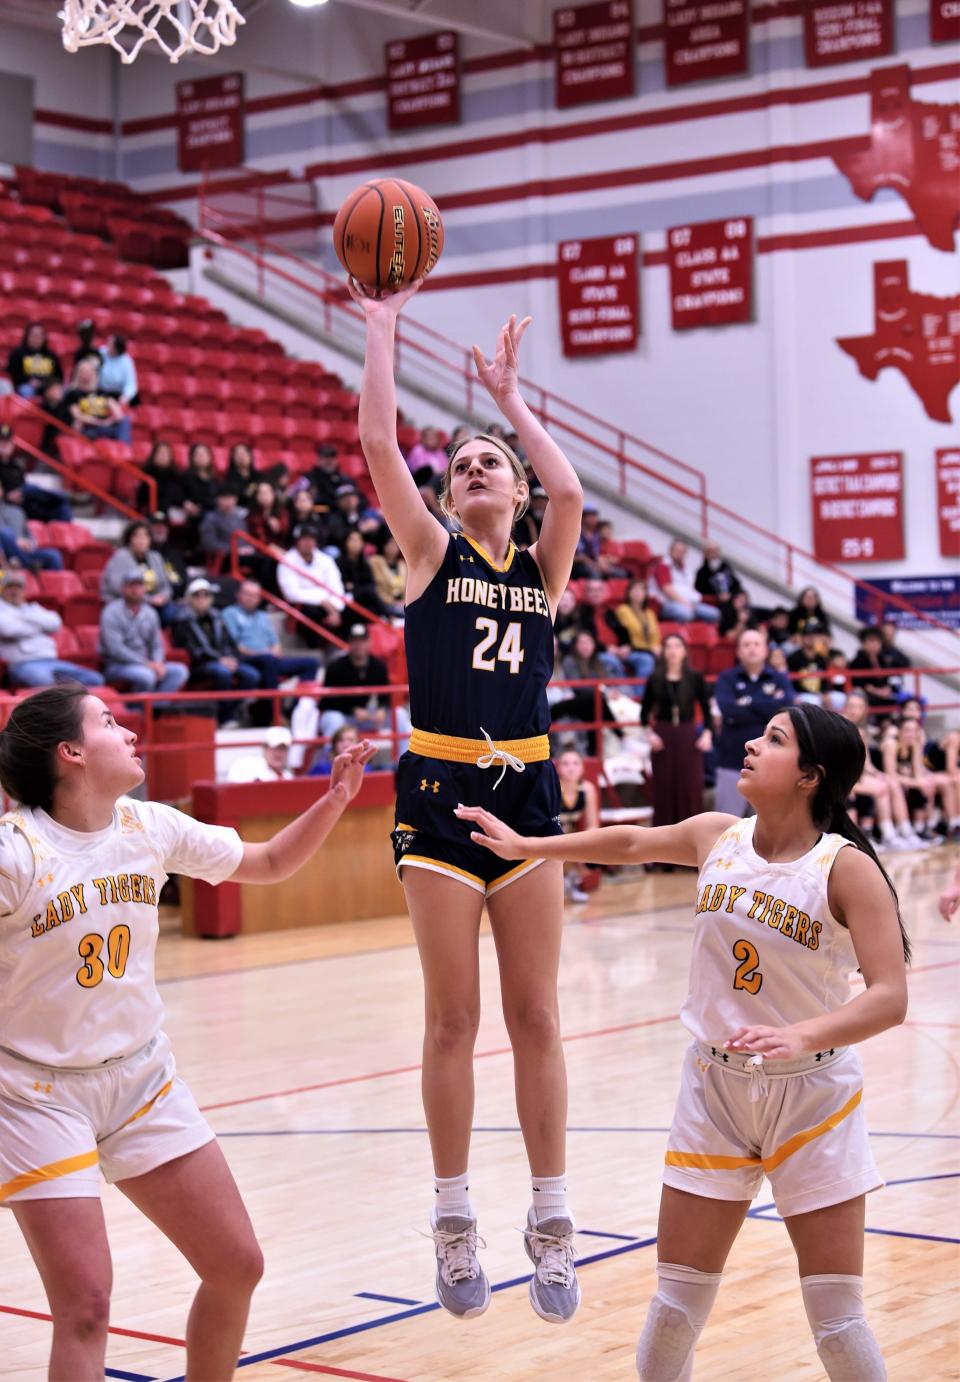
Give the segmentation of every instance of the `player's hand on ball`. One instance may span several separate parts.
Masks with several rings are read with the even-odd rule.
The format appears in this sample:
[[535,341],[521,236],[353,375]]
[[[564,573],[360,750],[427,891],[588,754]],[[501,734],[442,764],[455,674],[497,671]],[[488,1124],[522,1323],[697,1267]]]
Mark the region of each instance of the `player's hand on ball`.
[[473,345],[473,354],[478,376],[496,403],[518,392],[519,372],[518,357],[520,340],[533,319],[529,315],[518,322],[514,313],[501,330],[493,361],[488,361],[478,346]]
[[522,838],[507,826],[498,818],[482,808],[459,805],[455,809],[455,813],[460,820],[473,823],[479,828],[471,832],[471,841],[482,845],[501,858],[509,860],[524,856]]
[[724,1043],[724,1048],[746,1054],[759,1054],[771,1060],[795,1060],[809,1051],[809,1045],[797,1027],[776,1027],[759,1025],[739,1028]]
[[361,786],[365,767],[370,762],[377,750],[377,746],[364,740],[352,746],[335,757],[332,768],[330,792],[348,803],[355,797]]
[[352,299],[364,312],[366,316],[388,315],[396,317],[408,301],[412,298],[422,285],[423,278],[414,280],[404,288],[393,291],[368,289],[351,276],[347,280],[348,290]]

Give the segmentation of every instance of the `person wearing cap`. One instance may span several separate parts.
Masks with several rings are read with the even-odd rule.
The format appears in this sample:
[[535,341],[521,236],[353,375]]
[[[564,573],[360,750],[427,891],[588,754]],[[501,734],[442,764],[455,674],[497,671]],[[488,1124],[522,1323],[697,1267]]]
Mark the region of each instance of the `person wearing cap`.
[[[276,629],[266,610],[262,608],[262,588],[257,581],[246,579],[240,583],[236,593],[236,602],[222,611],[223,622],[243,661],[259,670],[261,688],[275,690],[282,680],[293,677],[302,682],[316,682],[320,666],[316,657],[300,654],[284,654]],[[251,718],[254,723],[271,721],[273,708],[271,700],[256,700]]]
[[[192,676],[197,680],[211,683],[216,690],[242,689],[250,690],[259,686],[261,679],[258,669],[240,656],[238,648],[213,600],[217,588],[204,578],[196,578],[187,585],[185,614],[176,625],[175,634],[178,645],[185,650],[190,658]],[[236,720],[243,702],[225,700],[218,702],[218,718],[222,727]]]
[[62,620],[56,612],[26,598],[26,574],[21,570],[9,567],[0,578],[0,658],[7,666],[11,683],[16,686],[43,687],[65,680],[76,680],[87,686],[101,686],[105,680],[99,672],[61,658],[53,635],[62,627]]
[[327,547],[342,551],[351,532],[358,531],[367,539],[373,540],[383,525],[382,515],[376,510],[365,504],[360,491],[352,482],[346,481],[337,488],[334,506],[325,519],[325,535]]
[[315,503],[329,511],[335,506],[337,489],[345,482],[346,478],[339,469],[337,447],[329,443],[322,443],[318,446],[316,464],[304,477]]
[[147,601],[143,574],[134,569],[125,577],[120,596],[103,606],[100,619],[100,648],[108,683],[139,693],[174,693],[182,689],[189,675],[189,668],[181,662],[167,662],[159,615]]
[[293,779],[294,773],[289,765],[290,750],[292,739],[290,730],[281,725],[270,726],[264,736],[262,752],[258,754],[245,754],[232,762],[228,771],[228,780],[232,783],[266,782]]
[[[283,598],[316,624],[335,632],[340,630],[345,602],[343,584],[339,569],[333,558],[318,548],[318,530],[313,524],[299,524],[293,531],[294,546],[287,551],[277,567],[277,581]],[[301,624],[298,631],[308,647],[316,648],[326,644],[327,640],[306,625]]]
[[787,657],[787,667],[792,676],[796,700],[822,705],[824,692],[829,688],[824,675],[828,666],[828,659],[820,650],[826,630],[819,620],[809,618],[804,625],[801,636],[801,646]]
[[18,395],[31,399],[37,396],[49,381],[63,379],[62,365],[57,354],[49,346],[45,327],[40,321],[33,321],[26,325],[19,345],[10,350],[7,363],[7,370],[14,388]]
[[127,579],[131,574],[140,574],[143,579],[147,602],[157,611],[163,626],[173,622],[182,614],[182,609],[173,599],[173,593],[162,556],[153,550],[151,526],[143,519],[133,521],[124,528],[120,545],[112,555],[101,573],[100,586],[101,599],[106,602],[120,597]]

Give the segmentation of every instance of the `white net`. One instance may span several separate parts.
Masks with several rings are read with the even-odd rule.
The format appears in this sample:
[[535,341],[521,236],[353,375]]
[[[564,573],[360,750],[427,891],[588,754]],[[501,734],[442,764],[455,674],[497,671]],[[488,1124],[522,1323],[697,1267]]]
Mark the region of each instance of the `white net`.
[[99,44],[111,45],[126,63],[132,62],[146,43],[154,42],[174,64],[186,53],[214,54],[223,46],[230,46],[236,41],[236,26],[246,21],[231,0],[62,0],[63,43],[68,51],[75,52],[81,47]]

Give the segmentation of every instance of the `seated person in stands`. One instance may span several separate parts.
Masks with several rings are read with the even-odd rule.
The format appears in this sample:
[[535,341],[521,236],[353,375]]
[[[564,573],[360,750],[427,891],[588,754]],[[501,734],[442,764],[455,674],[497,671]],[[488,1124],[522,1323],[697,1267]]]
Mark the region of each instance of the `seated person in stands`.
[[244,443],[236,443],[230,450],[227,469],[222,481],[221,492],[225,491],[235,495],[239,508],[248,509],[252,503],[259,478],[254,466],[254,460],[251,448]]
[[341,575],[345,592],[356,602],[375,614],[382,616],[385,612],[379,597],[370,563],[365,554],[365,538],[358,528],[347,534],[337,562]]
[[658,617],[648,601],[647,583],[641,579],[633,579],[628,586],[625,599],[615,610],[607,610],[603,618],[616,636],[618,645],[616,651],[631,676],[644,680],[652,672],[661,648],[661,639]]
[[150,516],[151,550],[160,556],[171,591],[170,605],[176,605],[179,617],[189,578],[186,563],[182,550],[172,541],[170,524],[166,513],[159,509]]
[[85,361],[90,361],[95,365],[98,372],[102,361],[100,350],[94,343],[96,328],[94,321],[88,317],[76,322],[76,344],[71,364],[71,375],[75,374],[77,367]]
[[[330,510],[334,507],[338,488],[345,483],[346,478],[338,468],[338,450],[333,444],[321,443],[318,447],[316,465],[305,475],[315,502]],[[304,521],[295,517],[294,521]]]
[[301,478],[291,488],[286,497],[286,506],[288,518],[288,531],[304,524],[309,524],[317,529],[318,535],[325,530],[325,521],[328,507],[319,503],[311,487]]
[[[568,834],[583,829],[595,829],[600,825],[599,808],[599,794],[595,785],[584,776],[584,757],[573,747],[565,747],[556,760],[562,808],[557,818],[564,833]],[[600,875],[587,865],[565,863],[563,871],[565,900],[573,904],[587,903],[589,896],[582,886],[592,874],[598,880]]]
[[894,665],[883,645],[882,633],[877,626],[867,626],[860,631],[860,649],[849,664],[853,687],[864,690],[871,708],[885,707],[892,708],[897,704],[901,677],[890,674]]
[[50,420],[44,429],[39,448],[45,455],[55,458],[59,458],[59,439],[63,434],[61,428],[72,428],[73,421],[65,402],[66,390],[62,380],[56,379],[50,381],[43,386],[37,400],[40,409]]
[[606,650],[599,649],[593,634],[585,630],[577,632],[571,650],[563,657],[562,666],[564,675],[567,680],[603,680],[609,678],[619,678],[623,676],[623,669],[616,655]]
[[432,425],[422,428],[419,440],[411,449],[406,459],[415,483],[419,487],[433,483],[436,476],[441,476],[445,474],[449,458],[446,448],[442,445],[438,429]]
[[366,625],[358,623],[349,628],[347,652],[334,658],[328,663],[324,679],[324,689],[341,689],[340,694],[318,698],[314,695],[302,698],[294,709],[291,723],[296,739],[313,739],[319,735],[327,739],[349,720],[371,742],[383,743],[392,763],[405,751],[411,728],[409,714],[404,707],[398,706],[395,711],[397,735],[401,737],[396,745],[388,738],[392,730],[391,697],[387,690],[373,691],[363,689],[389,686],[389,673],[385,661],[371,654],[369,631]]
[[293,779],[294,773],[289,765],[290,749],[292,738],[290,730],[281,725],[271,725],[264,738],[262,752],[245,754],[232,762],[228,774],[228,780],[233,783],[267,782]]
[[[168,442],[158,441],[153,446],[148,458],[141,468],[144,474],[152,478],[156,486],[155,507],[166,514],[169,525],[174,529],[181,529],[187,521],[186,501],[187,497],[184,472],[177,466],[172,447]],[[141,481],[136,494],[136,506],[143,513],[149,512],[153,503],[149,486]]]
[[828,638],[831,631],[830,619],[823,607],[818,591],[813,587],[806,587],[801,592],[794,607],[789,613],[788,622],[790,636],[797,641],[801,635],[806,623],[811,620],[815,620],[824,627],[824,637]]
[[195,443],[189,450],[187,467],[183,475],[183,481],[185,493],[185,507],[188,519],[198,524],[202,515],[214,508],[220,488],[216,475],[211,448],[204,443]]
[[32,570],[62,570],[64,565],[63,553],[55,547],[39,546],[30,534],[25,513],[20,505],[10,502],[4,497],[0,502],[0,548],[7,562]]
[[720,617],[720,610],[715,606],[704,603],[696,587],[686,544],[682,539],[676,538],[671,542],[667,555],[655,564],[652,569],[653,593],[660,601],[660,622],[677,622],[684,623],[696,620],[717,623]]
[[337,490],[334,508],[327,517],[325,525],[327,544],[343,551],[349,532],[357,529],[366,540],[373,540],[379,532],[383,521],[378,511],[370,507],[355,485],[346,481]]
[[619,579],[628,578],[632,573],[621,564],[622,544],[615,539],[612,519],[601,519],[597,526],[597,533],[599,541],[599,551],[598,562],[602,575],[608,579]]
[[[315,623],[335,632],[341,628],[344,591],[339,569],[335,561],[317,547],[318,531],[311,524],[301,524],[293,530],[294,545],[277,566],[277,579],[282,597]],[[328,641],[306,625],[301,625],[298,631],[309,647],[319,647]]]
[[[559,667],[555,664],[552,681],[560,679],[567,681],[589,680],[597,682],[606,678],[620,676],[622,672],[617,657],[604,652],[598,653],[594,635],[581,628],[576,634],[569,651],[564,654],[559,638],[556,644],[556,650],[559,656]],[[552,686],[548,691],[553,721],[560,724],[572,720],[588,723],[595,721],[598,717],[605,723],[613,723],[615,719],[602,691],[598,695],[591,686],[563,687]],[[596,752],[596,737],[592,731],[588,734],[577,734],[577,747],[592,754]]]
[[380,604],[387,616],[396,619],[403,619],[405,592],[408,572],[406,563],[395,538],[388,531],[384,530],[381,550],[369,558],[370,566]]
[[912,666],[911,659],[896,646],[896,639],[899,629],[895,621],[888,619],[881,622],[880,629],[883,642],[883,647],[888,663],[892,668],[907,669]]
[[579,602],[576,592],[569,585],[558,602],[554,623],[554,632],[562,656],[571,650],[576,634],[584,629],[594,635],[595,630],[594,607]]
[[547,492],[535,482],[530,489],[529,507],[517,521],[514,531],[514,540],[519,548],[526,549],[538,541],[548,500]]
[[[262,588],[255,580],[243,580],[237,589],[236,602],[222,610],[223,621],[241,659],[260,673],[261,689],[275,690],[283,680],[293,677],[302,682],[315,682],[320,671],[316,657],[300,654],[284,654],[275,626],[266,610],[262,606]],[[269,723],[273,719],[271,700],[257,699],[251,718],[253,723]]]
[[[233,534],[245,528],[246,510],[239,506],[236,492],[223,488],[217,494],[214,508],[204,513],[200,521],[199,530],[200,549],[205,557],[219,558],[221,563],[229,557]],[[247,545],[241,550],[250,550]]]
[[277,490],[272,483],[261,479],[255,487],[251,505],[247,513],[245,526],[250,535],[266,545],[284,547],[289,536],[290,523]]
[[718,628],[721,636],[735,642],[739,637],[740,632],[748,628],[752,629],[757,627],[757,621],[751,606],[747,592],[742,589],[720,605],[720,618]]
[[127,409],[139,402],[139,388],[136,368],[132,357],[128,352],[125,338],[119,335],[113,335],[108,338],[107,345],[100,349],[99,389],[119,400]]
[[146,693],[154,692],[173,693],[181,690],[189,675],[189,668],[180,662],[167,662],[158,612],[147,603],[143,574],[138,570],[132,570],[124,580],[120,597],[112,600],[102,608],[100,620],[100,650],[104,663],[104,673],[107,681],[130,691]]
[[54,380],[63,381],[63,372],[59,357],[48,345],[46,329],[41,322],[29,322],[24,329],[20,344],[11,350],[8,357],[7,368],[15,391],[22,397],[36,399],[48,383]]
[[576,550],[572,571],[572,579],[580,579],[590,577],[603,578],[604,573],[600,564],[601,535],[597,529],[600,521],[598,509],[592,504],[586,504],[583,509],[581,520],[581,534]]
[[824,680],[824,694],[823,705],[841,712],[846,704],[850,684],[847,672],[849,662],[846,655],[841,649],[830,647],[827,657],[827,674]]
[[789,625],[790,613],[784,606],[775,606],[768,614],[766,620],[766,629],[769,647],[784,646],[788,652],[793,651],[794,645]]
[[153,550],[151,527],[145,520],[135,520],[127,525],[122,535],[121,544],[112,555],[101,573],[100,586],[101,599],[106,602],[120,598],[128,577],[132,574],[139,574],[143,580],[146,602],[157,611],[162,624],[166,625],[175,621],[184,612],[174,599],[164,560],[161,554]]
[[51,686],[57,681],[73,679],[91,687],[103,685],[103,677],[96,671],[60,658],[53,635],[61,627],[62,621],[59,614],[27,599],[25,591],[26,575],[21,569],[9,568],[0,575],[0,659],[7,664],[11,685],[33,687]]
[[[214,607],[213,598],[217,589],[205,578],[196,578],[188,584],[185,616],[176,624],[176,641],[189,655],[191,676],[196,680],[212,683],[216,690],[250,690],[260,686],[261,674],[253,664],[241,656],[220,612]],[[231,726],[237,723],[243,702],[226,699],[218,703],[218,717],[221,727]]]
[[18,451],[15,435],[9,425],[3,423],[0,427],[0,489],[6,502],[22,507],[27,519],[43,522],[58,521],[71,523],[73,515],[67,495],[32,483],[26,478],[28,468],[33,463],[32,458]]
[[111,439],[129,444],[131,440],[131,420],[121,403],[101,390],[98,380],[99,369],[92,359],[85,359],[76,367],[71,388],[64,395],[63,404],[69,413],[73,427],[92,440]]
[[[356,728],[351,723],[346,723],[335,732],[331,739],[329,747],[317,755],[309,769],[307,776],[330,776],[332,769],[333,763],[337,755],[346,751],[352,746],[360,742],[360,737]],[[365,773],[370,769],[371,764],[367,763],[364,768]]]
[[695,576],[695,588],[702,596],[715,600],[721,608],[743,589],[741,583],[730,563],[722,556],[719,544],[715,542],[708,542],[704,544],[703,561]]
[[808,619],[804,624],[799,647],[787,657],[787,667],[789,672],[796,675],[791,677],[796,701],[821,704],[827,684],[824,674],[827,669],[827,658],[820,649],[825,630],[818,620]]

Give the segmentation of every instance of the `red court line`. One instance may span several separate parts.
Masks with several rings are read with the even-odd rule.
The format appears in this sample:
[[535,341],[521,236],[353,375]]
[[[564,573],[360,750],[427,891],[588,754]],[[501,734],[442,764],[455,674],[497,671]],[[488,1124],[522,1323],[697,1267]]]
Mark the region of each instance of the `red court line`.
[[[200,1106],[204,1112],[289,1096],[384,1078],[402,1074],[419,1072],[423,1066],[418,1063],[390,1069],[347,1076],[291,1089],[267,1092],[212,1104]],[[562,1036],[561,1041],[566,1043],[636,1030],[677,1020],[680,1014],[671,1014],[636,1022]],[[511,1054],[513,1049],[508,1046],[475,1053],[475,1060]]]
[[360,1382],[404,1382],[404,1379],[388,1378],[382,1376],[341,1369],[289,1359],[272,1360],[274,1365],[336,1377],[350,1379],[356,1379]]
[[[114,1326],[108,1326],[108,1333],[115,1335],[176,1346],[182,1348],[186,1347],[185,1340]],[[47,1313],[0,1305],[0,1313],[50,1322],[53,1316]]]

